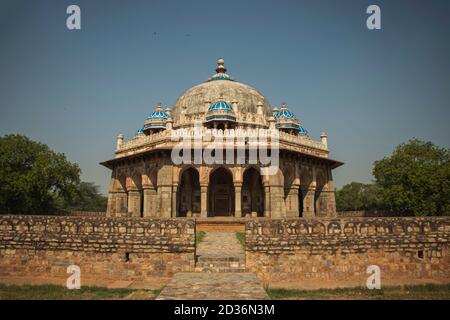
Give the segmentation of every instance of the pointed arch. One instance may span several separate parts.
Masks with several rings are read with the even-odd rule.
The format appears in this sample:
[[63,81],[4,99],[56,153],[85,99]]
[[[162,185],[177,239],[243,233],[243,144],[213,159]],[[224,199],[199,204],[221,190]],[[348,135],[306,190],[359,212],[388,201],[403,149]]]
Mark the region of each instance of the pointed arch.
[[199,172],[194,166],[190,166],[181,170],[179,180],[180,182],[178,186],[176,198],[177,198],[177,208],[176,212],[178,217],[184,217],[191,216],[195,214],[200,214],[201,206],[200,208],[201,202],[201,192],[200,185]]
[[233,181],[233,175],[230,169],[222,166],[211,171],[209,180],[208,191],[208,216],[230,216],[234,215],[235,199],[235,193]]
[[253,166],[249,166],[251,167],[246,168],[243,175],[242,196],[242,216],[256,212],[258,217],[262,217],[264,214],[264,192],[260,170]]

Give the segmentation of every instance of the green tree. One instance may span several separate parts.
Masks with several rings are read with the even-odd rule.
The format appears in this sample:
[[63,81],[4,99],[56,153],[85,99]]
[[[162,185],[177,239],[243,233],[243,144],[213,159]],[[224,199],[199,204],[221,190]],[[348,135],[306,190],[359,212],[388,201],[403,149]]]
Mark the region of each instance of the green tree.
[[450,213],[450,154],[449,149],[440,148],[430,142],[425,142],[415,139],[411,139],[408,143],[397,146],[392,155],[375,162],[373,172],[377,184],[380,186],[383,203],[390,209],[397,212],[405,214],[413,214],[418,216],[429,215],[441,215]]
[[70,163],[62,153],[56,153],[44,144],[33,141],[22,135],[7,135],[0,138],[0,212],[11,213],[42,213],[56,210],[54,201],[55,195],[68,201],[75,195],[76,187],[79,182],[80,169],[77,164]]
[[336,191],[336,204],[338,212],[339,211],[366,210],[371,210],[380,209],[382,205],[380,197],[380,191],[379,187],[375,184],[366,184],[355,182],[351,182],[350,184],[344,185],[341,189]]
[[74,195],[71,199],[66,199],[62,197],[56,197],[56,205],[59,209],[67,211],[93,211],[102,212],[106,211],[107,201],[107,197],[103,196],[100,192],[98,186],[91,182],[82,182],[77,185]]

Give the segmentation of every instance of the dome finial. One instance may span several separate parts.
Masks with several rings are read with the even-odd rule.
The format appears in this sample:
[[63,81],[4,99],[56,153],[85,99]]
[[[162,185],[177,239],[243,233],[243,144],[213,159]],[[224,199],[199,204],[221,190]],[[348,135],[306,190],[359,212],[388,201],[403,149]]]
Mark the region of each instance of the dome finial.
[[220,74],[221,73],[226,73],[227,69],[225,68],[224,63],[225,63],[223,58],[219,58],[217,62],[217,64],[216,73]]
[[226,72],[228,71],[227,70],[224,65],[224,63],[225,63],[223,58],[219,58],[217,61],[216,73],[206,81],[223,80],[229,80],[234,81]]

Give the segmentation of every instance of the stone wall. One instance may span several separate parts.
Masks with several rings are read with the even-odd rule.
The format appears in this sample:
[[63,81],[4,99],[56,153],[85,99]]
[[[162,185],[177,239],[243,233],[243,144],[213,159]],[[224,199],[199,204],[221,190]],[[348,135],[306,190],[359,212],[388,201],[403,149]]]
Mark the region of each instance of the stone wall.
[[319,287],[354,286],[365,286],[367,278],[366,270],[369,265],[378,265],[381,270],[382,285],[431,282],[450,282],[450,252],[448,247],[450,231],[450,218],[344,218],[313,220],[300,219],[274,220],[255,219],[246,223],[246,266],[255,273],[267,284],[272,286]]
[[67,277],[66,270],[67,266],[73,264],[80,266],[82,277],[95,277],[114,280],[134,280],[169,276],[180,271],[191,271],[194,267],[195,243],[195,222],[191,220],[170,219],[166,220],[94,217],[29,216],[0,216],[0,276],[14,276]]
[[106,212],[104,211],[70,211],[62,215],[71,216],[80,216],[97,217],[102,217],[106,216]]

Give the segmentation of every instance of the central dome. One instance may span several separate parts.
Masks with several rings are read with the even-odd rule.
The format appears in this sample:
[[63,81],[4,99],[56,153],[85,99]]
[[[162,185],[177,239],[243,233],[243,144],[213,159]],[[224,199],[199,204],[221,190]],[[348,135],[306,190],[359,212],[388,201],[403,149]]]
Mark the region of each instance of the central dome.
[[205,114],[214,102],[220,100],[228,103],[237,102],[239,113],[257,113],[257,106],[260,102],[263,107],[263,111],[267,117],[272,115],[271,106],[267,99],[259,92],[251,86],[235,81],[230,77],[226,73],[223,59],[219,59],[216,74],[205,82],[191,88],[184,92],[177,100],[173,109],[172,114],[174,119],[178,118],[182,110],[185,110],[186,115]]

